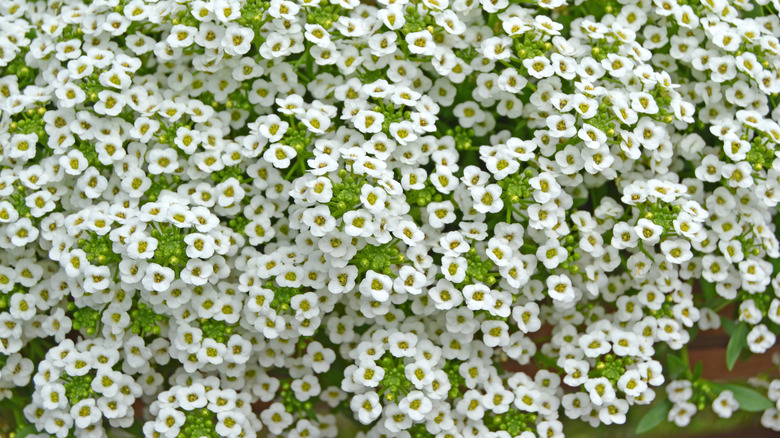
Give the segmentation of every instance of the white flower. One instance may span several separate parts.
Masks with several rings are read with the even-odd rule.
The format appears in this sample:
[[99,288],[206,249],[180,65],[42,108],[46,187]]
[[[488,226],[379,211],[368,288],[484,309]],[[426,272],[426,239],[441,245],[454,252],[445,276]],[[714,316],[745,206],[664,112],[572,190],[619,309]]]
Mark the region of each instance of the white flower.
[[276,434],[280,434],[289,426],[293,423],[293,416],[286,411],[283,404],[279,402],[274,402],[267,408],[261,412],[260,417],[264,425],[267,426],[270,432]]
[[97,423],[103,416],[96,404],[95,399],[88,398],[78,402],[71,407],[70,413],[74,420],[74,423],[78,428],[85,429],[90,425]]
[[504,203],[501,198],[502,190],[500,186],[496,184],[491,184],[484,187],[475,187],[470,190],[472,199],[474,200],[474,208],[481,213],[496,213],[500,211],[504,208]]
[[50,410],[65,409],[68,405],[68,400],[66,396],[65,388],[62,383],[54,382],[56,383],[48,383],[42,386],[40,394],[41,394],[43,407]]
[[764,324],[759,324],[752,328],[752,330],[748,333],[747,338],[748,346],[751,352],[759,354],[765,352],[775,344],[776,339],[776,335],[769,330]]
[[328,208],[325,206],[320,205],[312,209],[308,209],[303,213],[302,222],[310,228],[312,234],[319,237],[323,236],[327,233],[335,229],[336,221],[331,214]]
[[254,33],[252,29],[240,26],[231,25],[226,28],[225,34],[222,40],[222,46],[227,54],[234,56],[242,55],[248,52],[251,46],[252,39],[254,38]]
[[297,400],[306,401],[313,397],[317,396],[322,391],[318,379],[313,375],[309,374],[304,376],[300,379],[293,380],[291,384],[291,388],[294,392]]
[[739,404],[735,398],[733,392],[729,390],[723,390],[713,402],[712,407],[714,412],[721,418],[730,418],[733,413],[739,408]]
[[511,51],[512,39],[505,37],[491,37],[483,41],[481,47],[482,54],[487,58],[493,60],[502,60],[507,59],[512,55]]
[[509,342],[509,327],[505,322],[492,320],[493,321],[484,321],[481,326],[481,329],[483,333],[483,341],[487,346],[491,347],[506,346]]
[[539,246],[536,252],[536,258],[544,264],[545,268],[552,270],[568,258],[568,251],[563,247],[560,244],[556,239],[550,239],[545,245]]
[[535,200],[539,203],[543,204],[558,197],[561,192],[561,187],[555,178],[551,173],[545,172],[530,179],[529,182],[531,186],[534,190],[533,195]]
[[359,421],[364,424],[369,424],[378,418],[382,412],[382,406],[379,402],[379,397],[376,392],[370,391],[366,393],[355,395],[350,401],[350,406],[353,412],[356,414]]
[[398,406],[401,412],[405,413],[407,415],[414,421],[421,421],[426,418],[426,415],[431,411],[433,406],[431,400],[424,395],[421,391],[415,390],[410,392],[403,398],[399,401]]
[[154,263],[150,263],[142,281],[145,288],[159,292],[167,291],[175,276],[173,269]]
[[523,305],[514,307],[512,311],[512,316],[517,323],[520,330],[525,333],[534,332],[538,331],[541,327],[542,322],[539,317],[540,309],[538,304],[534,302],[530,302]]
[[618,388],[628,396],[637,397],[645,391],[648,387],[647,383],[642,379],[638,370],[628,370],[622,375],[618,381]]
[[626,414],[629,408],[629,404],[626,400],[616,399],[603,405],[599,411],[599,419],[605,424],[624,424],[626,420]]
[[549,59],[544,56],[534,56],[536,57],[528,58],[523,60],[523,65],[531,76],[538,79],[548,78],[554,74],[554,69]]
[[664,228],[645,218],[640,218],[637,222],[636,226],[634,227],[634,231],[637,237],[643,241],[646,244],[654,245],[660,241]]
[[693,415],[696,415],[697,409],[695,405],[691,403],[683,402],[685,403],[675,403],[669,413],[667,417],[670,422],[674,422],[678,427],[684,427],[688,425]]
[[289,167],[292,159],[297,156],[297,152],[292,147],[278,143],[273,143],[264,153],[262,158],[271,163],[274,167],[282,169]]
[[609,380],[603,377],[591,378],[584,383],[585,390],[588,391],[592,404],[599,406],[613,402],[616,398],[615,391]]
[[428,30],[424,30],[416,32],[411,32],[405,35],[405,40],[408,44],[408,48],[411,53],[423,56],[429,56],[433,54],[436,46],[433,40],[433,37]]
[[154,423],[154,430],[159,433],[164,434],[171,432],[178,432],[184,423],[186,418],[184,413],[171,406],[166,406],[161,408],[157,415],[156,420]]
[[692,247],[688,241],[680,239],[675,239],[673,240],[666,240],[661,243],[660,247],[666,258],[669,263],[680,264],[691,259],[694,256],[690,249]]
[[548,289],[548,294],[553,300],[565,302],[572,302],[575,298],[575,289],[572,285],[570,278],[566,275],[552,275],[548,277],[546,281]]
[[389,351],[394,357],[413,357],[417,351],[416,346],[419,337],[412,333],[393,333],[388,337]]
[[381,131],[385,118],[383,114],[378,112],[367,110],[360,110],[355,116],[353,120],[356,129],[365,133],[377,133]]

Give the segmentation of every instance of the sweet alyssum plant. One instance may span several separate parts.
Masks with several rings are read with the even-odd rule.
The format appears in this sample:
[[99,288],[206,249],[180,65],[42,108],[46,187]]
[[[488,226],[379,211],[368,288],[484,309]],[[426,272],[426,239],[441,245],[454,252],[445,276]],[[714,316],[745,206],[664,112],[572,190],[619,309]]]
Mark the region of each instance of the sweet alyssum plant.
[[666,420],[683,427],[702,409],[727,418],[738,410],[760,412],[763,426],[780,431],[780,381],[766,374],[744,383],[707,382],[685,348],[702,331],[723,327],[732,335],[725,360],[772,351],[780,324],[780,277],[778,271],[780,28],[777,0],[531,1],[485,0],[294,0],[84,0],[4,0],[0,4],[0,377],[4,427],[17,437],[100,438],[121,429],[150,438],[255,437],[260,433],[290,437],[336,437],[339,422],[354,421],[364,437],[563,437],[565,421],[582,421],[596,427],[623,423],[635,405],[654,405],[639,424],[640,433]]

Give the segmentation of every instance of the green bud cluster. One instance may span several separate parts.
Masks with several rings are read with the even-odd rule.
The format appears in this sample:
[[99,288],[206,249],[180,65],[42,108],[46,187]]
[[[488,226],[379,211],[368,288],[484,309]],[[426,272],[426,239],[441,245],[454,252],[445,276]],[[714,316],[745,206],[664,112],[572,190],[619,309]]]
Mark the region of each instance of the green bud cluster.
[[68,24],[68,25],[64,27],[62,32],[58,38],[58,41],[62,42],[71,40],[72,39],[79,39],[79,40],[83,38],[84,33],[80,26],[77,26],[72,24]]
[[152,229],[150,236],[158,240],[158,246],[153,256],[149,261],[165,266],[169,267],[178,272],[184,267],[189,259],[186,253],[187,245],[184,239],[186,233],[177,227],[166,224],[159,224],[159,227]]
[[72,376],[65,374],[60,378],[64,380],[65,394],[71,406],[84,399],[96,396],[96,394],[91,387],[91,383],[94,377],[90,374],[87,374],[83,376]]
[[[22,284],[14,284],[12,290],[6,293],[0,293],[0,310],[4,310],[8,309],[10,303],[10,299],[12,295],[19,293],[28,293],[30,288],[20,285]],[[0,277],[0,281],[1,280],[7,283],[8,279],[4,277]]]
[[455,146],[456,150],[463,151],[471,150],[473,146],[473,141],[475,137],[475,131],[471,128],[464,128],[460,126],[457,126],[453,129],[448,129],[445,135],[452,136],[455,141]]
[[216,418],[215,414],[205,408],[197,410],[185,412],[185,420],[177,437],[178,438],[192,438],[196,437],[201,438],[218,438],[219,436],[215,430]]
[[306,20],[308,24],[317,24],[328,30],[338,21],[341,16],[340,12],[342,11],[340,7],[336,6],[322,0],[317,8],[312,8],[310,12],[306,16]]
[[406,432],[408,432],[411,438],[427,438],[431,436],[431,435],[427,430],[424,423],[417,423],[412,425]]
[[673,309],[674,303],[671,296],[667,296],[666,301],[662,304],[660,309],[656,310],[649,309],[645,309],[646,313],[655,317],[656,318],[660,318],[664,317],[673,318],[674,314],[673,313]]
[[328,205],[332,215],[336,218],[343,216],[343,214],[351,210],[360,203],[360,189],[362,185],[362,179],[357,179],[342,169],[339,175],[342,177],[342,182],[333,184],[333,196]]
[[71,315],[73,329],[82,331],[88,335],[95,335],[97,332],[98,325],[100,321],[100,313],[92,308],[86,307],[79,308],[73,303],[68,303],[68,310]]
[[[39,70],[35,68],[28,66],[25,60],[25,54],[30,51],[28,47],[23,47],[19,54],[2,69],[0,69],[0,77],[4,77],[12,75],[17,77],[19,89],[34,84],[35,79],[39,74]],[[34,32],[32,37],[34,37]]]
[[385,118],[382,124],[382,129],[384,133],[389,133],[389,128],[392,123],[400,122],[404,120],[408,120],[411,118],[411,114],[402,107],[396,108],[395,104],[379,101],[373,109],[373,110],[382,114]]
[[719,395],[715,391],[711,383],[706,380],[699,378],[694,378],[692,381],[693,394],[690,400],[690,402],[696,405],[698,410],[701,411],[705,409]]
[[680,206],[657,201],[657,203],[640,205],[638,207],[640,211],[640,216],[649,219],[654,223],[664,228],[664,233],[670,232],[674,233],[673,222],[681,210]]
[[93,144],[86,140],[78,140],[73,146],[82,153],[90,166],[94,167],[99,170],[106,169],[106,166],[102,164],[99,160],[97,152],[96,152]]
[[252,179],[247,176],[242,169],[237,165],[229,166],[215,172],[210,175],[212,181],[216,183],[221,183],[226,181],[231,178],[235,178],[237,180],[241,183],[251,183]]
[[160,193],[164,190],[175,192],[178,187],[181,183],[180,177],[176,175],[170,176],[170,182],[167,176],[163,175],[158,175],[151,177],[152,181],[151,185],[144,194],[146,199],[141,203],[150,202],[155,202],[159,197]]
[[506,431],[513,436],[517,436],[525,431],[534,432],[536,428],[535,426],[537,418],[537,414],[523,412],[511,406],[508,411],[502,414],[492,416],[492,418],[487,418],[484,422],[492,432],[502,430]]
[[296,152],[296,156],[285,177],[286,180],[291,181],[303,175],[307,169],[307,160],[313,156],[313,152],[309,151],[306,147],[312,143],[312,138],[308,136],[307,128],[302,122],[296,123],[291,123],[288,130],[280,141],[280,143],[293,148]]
[[16,210],[20,217],[28,217],[32,219],[30,212],[32,210],[26,204],[27,188],[20,184],[15,185],[15,191],[10,195],[8,200],[12,205],[15,210]]
[[297,160],[306,159],[314,155],[305,149],[311,143],[312,139],[308,134],[306,126],[301,122],[298,123],[291,123],[289,128],[280,141],[280,143],[291,147],[298,152]]
[[155,335],[159,335],[161,329],[160,325],[168,320],[167,316],[155,313],[152,308],[143,302],[137,302],[129,313],[132,322],[130,329],[133,333],[142,336],[151,334]]
[[171,20],[176,22],[176,24],[181,24],[183,25],[196,27],[199,25],[199,21],[195,17],[192,10],[188,6],[185,10],[181,10],[177,13],[176,17]]
[[425,187],[419,190],[410,190],[406,192],[407,203],[412,206],[416,205],[423,208],[435,200],[437,193],[436,189],[427,181],[426,182]]
[[601,358],[597,359],[594,368],[589,371],[588,376],[592,378],[603,377],[607,378],[609,380],[613,387],[617,387],[617,382],[625,373],[627,368],[634,362],[630,357],[617,357],[613,354],[608,354]]
[[765,134],[760,136],[756,136],[751,142],[751,148],[747,153],[746,160],[753,165],[753,168],[758,171],[770,166],[775,158],[776,149]]
[[510,175],[503,179],[497,182],[502,189],[502,198],[506,204],[505,208],[511,208],[512,205],[531,198],[533,191],[529,181],[534,177],[534,173],[531,169],[527,169],[522,172],[519,171]]
[[46,109],[40,106],[37,110],[32,108],[22,112],[17,115],[9,126],[8,132],[12,134],[18,133],[25,134],[35,133],[38,136],[39,142],[45,144],[48,136],[44,128],[46,123],[43,119]]
[[[246,237],[245,229],[247,225],[250,221],[245,215],[241,214],[237,214],[235,217],[230,219],[227,224],[232,230]],[[241,201],[243,202],[249,198],[245,198]]]
[[367,245],[357,252],[355,256],[351,259],[349,263],[355,265],[361,273],[370,270],[387,275],[392,273],[390,267],[395,264],[404,262],[404,258],[395,246],[381,246]]
[[209,319],[203,318],[199,320],[201,329],[203,333],[203,338],[211,338],[220,343],[225,344],[234,332],[234,326],[230,325],[225,322],[214,319]]
[[265,283],[266,288],[271,289],[274,293],[274,298],[271,303],[271,307],[277,310],[286,311],[290,309],[290,304],[292,297],[293,297],[304,292],[301,288],[283,287],[277,285],[273,280]]
[[467,263],[466,276],[464,282],[461,284],[470,284],[476,282],[482,282],[491,285],[496,282],[496,278],[492,275],[490,273],[494,265],[490,259],[483,259],[475,249],[471,248],[466,254]]
[[406,19],[405,25],[401,28],[401,32],[404,34],[421,31],[426,28],[426,26],[432,24],[431,16],[427,14],[425,16],[421,16],[415,5],[408,5],[405,10],[404,18]]
[[[172,147],[176,147],[178,150],[178,146],[175,145],[174,140],[176,137],[176,131],[181,127],[191,128],[190,124],[179,121],[174,123],[170,125],[165,124],[163,119],[157,119],[160,123],[159,129],[155,133],[157,140],[161,143],[166,144]],[[179,151],[179,154],[183,154],[183,151]]]
[[442,369],[446,373],[451,386],[448,394],[451,399],[457,399],[463,395],[462,387],[465,387],[465,378],[459,373],[459,367],[462,361],[456,360],[448,360]]
[[253,111],[253,106],[249,101],[247,93],[248,90],[243,87],[240,87],[229,94],[227,99],[224,104],[224,108],[232,111],[230,115],[232,120],[240,120],[241,112],[237,110]]
[[[515,52],[520,60],[545,55],[551,48],[550,43],[545,41],[537,36],[534,32],[525,32],[524,34],[516,36],[515,37],[513,48]],[[523,73],[527,73],[525,67],[518,63],[519,68]]]
[[254,31],[257,39],[259,35],[258,29],[268,20],[264,16],[267,9],[270,8],[270,2],[257,0],[248,0],[241,8],[241,15],[236,22],[243,26],[252,28]]
[[762,315],[766,316],[772,302],[775,298],[774,294],[769,292],[761,293],[756,294],[748,292],[740,288],[737,293],[737,302],[743,302],[747,300],[753,300],[757,308],[761,311]]
[[615,118],[611,109],[606,104],[600,103],[598,111],[594,117],[588,119],[588,123],[598,129],[603,131],[608,137],[613,137],[615,134]]
[[95,71],[90,75],[82,79],[83,80],[77,84],[86,94],[86,99],[91,102],[97,102],[98,98],[98,94],[102,91],[106,89],[99,81],[99,77],[102,72],[103,71],[99,69],[95,69]]
[[387,401],[397,401],[408,393],[412,389],[412,385],[405,375],[405,366],[402,359],[393,357],[388,353],[385,353],[381,359],[376,363],[384,369],[385,374],[380,384],[379,394],[384,396]]
[[316,419],[317,415],[314,411],[314,406],[312,402],[308,400],[304,402],[305,401],[299,401],[291,387],[291,378],[280,383],[279,397],[287,412],[293,414],[297,414],[305,418]]
[[113,244],[108,235],[101,236],[92,231],[87,231],[89,237],[77,240],[78,247],[85,251],[87,260],[92,264],[101,265],[118,264],[122,259],[120,255],[116,254],[113,250]]

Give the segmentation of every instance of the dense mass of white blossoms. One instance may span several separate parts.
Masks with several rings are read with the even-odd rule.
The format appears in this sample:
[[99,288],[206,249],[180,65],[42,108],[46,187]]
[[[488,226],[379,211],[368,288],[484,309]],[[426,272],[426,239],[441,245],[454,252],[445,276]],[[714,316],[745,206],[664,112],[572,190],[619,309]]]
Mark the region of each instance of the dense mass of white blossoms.
[[563,437],[564,418],[597,426],[625,422],[630,406],[658,404],[654,417],[684,426],[707,405],[724,418],[739,409],[761,412],[763,426],[780,431],[780,380],[754,379],[757,388],[709,383],[687,360],[686,345],[701,331],[725,326],[732,335],[729,357],[767,352],[775,343],[780,323],[777,205],[780,200],[780,52],[779,1],[675,0],[536,1],[478,0],[209,0],[1,0],[0,16],[0,391],[18,432],[35,436],[98,438],[119,427],[149,438],[254,437],[259,433],[290,437],[336,437],[338,421],[354,420],[365,437]]

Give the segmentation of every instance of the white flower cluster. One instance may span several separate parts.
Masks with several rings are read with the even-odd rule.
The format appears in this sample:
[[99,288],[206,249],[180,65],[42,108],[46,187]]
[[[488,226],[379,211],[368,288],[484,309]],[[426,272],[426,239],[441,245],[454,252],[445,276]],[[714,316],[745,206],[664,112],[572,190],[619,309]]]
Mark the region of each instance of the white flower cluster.
[[713,386],[687,364],[685,349],[700,331],[726,327],[734,338],[730,355],[767,353],[775,344],[780,324],[778,205],[780,198],[780,21],[778,0],[635,0],[510,2],[506,0],[83,0],[0,1],[0,249],[0,409],[16,410],[16,425],[59,437],[101,438],[117,427],[151,438],[253,438],[260,432],[289,437],[336,437],[338,418],[354,419],[362,437],[562,437],[565,421],[584,421],[593,426],[625,423],[629,407],[668,397],[667,418],[682,427],[708,403],[722,418],[731,416],[747,393],[758,397],[764,426],[780,431],[778,380],[769,384],[768,398],[750,389]]

